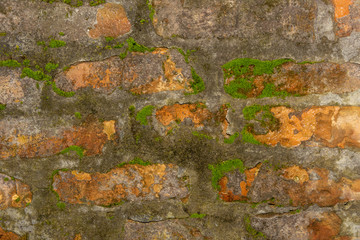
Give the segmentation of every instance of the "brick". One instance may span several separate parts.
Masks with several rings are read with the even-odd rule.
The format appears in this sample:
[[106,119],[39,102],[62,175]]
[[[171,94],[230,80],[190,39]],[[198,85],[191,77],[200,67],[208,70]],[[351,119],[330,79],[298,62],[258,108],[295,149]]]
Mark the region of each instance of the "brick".
[[[282,93],[290,95],[293,94],[301,95],[330,93],[345,93],[354,91],[360,88],[360,64],[348,63],[341,64],[328,62],[316,63],[305,63],[285,62],[275,67],[275,59],[273,63],[252,59],[236,59],[229,62],[223,66],[225,86],[226,91],[235,98],[235,94],[243,94],[243,98],[267,97],[276,96]],[[234,89],[235,93],[232,93],[226,90],[239,81],[246,81],[251,87],[240,85]],[[259,72],[262,66],[273,64],[271,69],[263,73]],[[235,62],[241,60],[241,64],[234,64]],[[248,62],[249,66],[244,66]],[[274,86],[271,91],[270,86]]]
[[130,32],[131,28],[131,25],[126,15],[125,10],[122,5],[114,3],[106,3],[103,7],[98,9],[96,17],[97,22],[92,30],[91,28],[88,35],[92,38],[107,37],[111,37],[115,38]]
[[342,221],[336,213],[318,210],[309,210],[295,214],[286,213],[282,214],[263,214],[251,217],[251,227],[265,235],[268,239],[291,240],[325,240],[329,239],[344,240],[350,240],[351,238],[347,236],[340,236],[340,229]]
[[267,37],[272,34],[277,34],[289,40],[308,41],[314,36],[314,23],[316,8],[315,1],[299,2],[290,4],[286,1],[268,2],[264,4],[259,4],[255,2],[224,1],[220,0],[213,1],[210,3],[205,1],[197,2],[185,2],[181,0],[152,0],[151,2],[155,10],[153,21],[154,28],[157,34],[165,38],[178,37],[189,39],[230,38],[236,37],[248,40]]
[[358,200],[360,199],[360,188],[359,190],[360,179],[351,180],[344,177],[337,180],[333,179],[329,170],[321,168],[308,169],[304,169],[298,166],[293,166],[288,168],[284,168],[276,171],[274,170],[264,169],[260,171],[252,185],[248,195],[252,202],[259,202],[273,198],[282,205],[303,206],[314,204],[324,207],[333,206],[340,203]]
[[346,0],[333,0],[332,2],[334,6],[334,15],[335,21],[337,24],[337,28],[336,35],[340,37],[345,37],[350,36],[353,31],[358,32],[360,31],[360,4],[358,1]]
[[60,171],[53,177],[53,189],[59,196],[60,200],[74,204],[100,205],[105,206],[119,203],[123,201],[135,201],[154,200],[158,199],[162,200],[174,198],[181,199],[188,197],[189,191],[185,185],[185,181],[182,180],[183,174],[179,167],[171,164],[156,164],[144,166],[137,164],[129,164],[121,167],[117,167],[106,173],[84,173],[76,171]]
[[358,120],[360,116],[360,108],[355,106],[344,107],[336,106],[315,106],[305,110],[298,112],[290,108],[281,106],[279,107],[272,107],[271,112],[278,121],[277,127],[272,130],[265,126],[266,134],[253,134],[255,139],[261,143],[273,146],[279,144],[284,147],[294,147],[298,146],[303,142],[310,141],[306,144],[314,146],[338,147],[342,148],[349,147],[360,147],[360,136],[358,128]]
[[25,239],[16,234],[12,232],[8,231],[6,231],[0,227],[0,240],[18,240]]
[[0,137],[1,141],[0,146],[0,159],[6,159],[12,157],[18,156],[26,158],[41,157],[54,155],[67,148],[75,145],[84,149],[84,155],[95,155],[100,154],[105,143],[110,139],[116,138],[115,130],[115,121],[111,120],[102,123],[95,119],[89,118],[79,126],[65,126],[56,128],[52,128],[49,124],[46,119],[38,119],[34,120],[22,119],[5,119],[0,122]]
[[60,88],[66,91],[75,91],[85,87],[89,87],[101,92],[104,92],[109,94],[115,90],[115,88],[120,87],[135,94],[150,94],[165,91],[185,91],[191,93],[190,82],[193,81],[190,66],[185,62],[184,58],[177,50],[162,48],[158,48],[153,51],[144,53],[136,52],[129,53],[126,58],[122,60],[118,57],[112,57],[101,61],[93,62],[82,62],[71,66],[68,70],[57,76],[55,80]]
[[29,78],[20,78],[21,71],[17,69],[13,70],[5,67],[0,67],[0,104],[13,105],[18,107],[23,105],[27,105],[33,108],[39,105],[40,99],[40,91],[36,87],[36,82],[28,79]]
[[[32,200],[32,193],[29,186],[25,184],[18,180],[4,174],[0,174],[0,209],[3,210],[9,208],[23,208],[30,204]],[[1,229],[0,232],[1,234]]]
[[141,240],[164,239],[210,239],[203,235],[203,234],[199,229],[192,227],[188,225],[184,222],[180,220],[171,220],[156,222],[144,223],[136,222],[129,220],[125,224],[125,231],[124,240]]

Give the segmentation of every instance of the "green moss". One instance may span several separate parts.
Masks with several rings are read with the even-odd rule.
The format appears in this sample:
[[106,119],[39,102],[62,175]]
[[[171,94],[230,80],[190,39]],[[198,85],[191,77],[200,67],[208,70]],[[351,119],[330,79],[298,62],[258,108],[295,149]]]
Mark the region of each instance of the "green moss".
[[21,198],[19,197],[14,201],[16,202],[20,202]]
[[106,3],[106,1],[104,0],[91,0],[89,3],[90,6],[95,6]]
[[75,92],[72,91],[68,92],[62,90],[57,87],[55,82],[48,82],[46,83],[51,85],[54,92],[59,95],[65,97],[71,97],[75,95]]
[[21,67],[21,63],[17,62],[19,61],[13,60],[2,60],[4,61],[0,61],[0,67],[10,67],[14,68]]
[[155,15],[155,10],[150,1],[151,0],[146,0],[147,5],[150,12],[149,15],[150,20],[153,21],[154,13]]
[[139,111],[136,116],[136,121],[140,122],[143,125],[148,125],[147,117],[152,115],[152,113],[155,107],[151,105],[147,105],[149,106],[146,106]]
[[0,37],[6,36],[8,34],[5,32],[0,32]]
[[64,36],[65,35],[64,32],[60,32],[58,33],[60,36]]
[[57,48],[62,47],[66,45],[66,42],[65,42],[61,40],[58,40],[52,39],[49,41],[49,45],[47,45],[51,48]]
[[9,178],[5,177],[3,180],[6,182],[7,181],[9,181]]
[[80,159],[84,156],[84,151],[85,151],[82,147],[74,145],[73,145],[71,146],[70,146],[66,148],[60,152],[58,153],[61,154],[65,154],[71,151],[75,151],[77,155],[78,155]]
[[139,157],[135,157],[134,159],[129,162],[125,163],[121,163],[116,166],[118,167],[122,167],[126,165],[133,164],[135,164],[143,166],[148,166],[153,164],[147,161],[144,161],[140,158]]
[[6,104],[0,104],[0,111],[2,111],[6,109]]
[[79,112],[75,112],[75,114],[74,114],[77,119],[81,119],[82,117],[81,113]]
[[76,0],[74,4],[73,5],[73,0],[63,0],[63,2],[71,6],[72,7],[79,7],[83,5],[83,1],[81,0]]
[[244,108],[243,108],[242,112],[243,112],[244,119],[248,120],[252,120],[255,119],[256,115],[263,110],[265,106],[257,105],[251,105],[253,106],[248,106]]
[[[246,58],[242,58],[233,60],[227,63],[222,66],[224,74],[224,80],[231,78],[235,79],[228,84],[224,84],[224,88],[225,92],[235,98],[247,98],[247,94],[256,87],[253,84],[253,77],[265,74],[272,74],[275,68],[283,64],[284,63],[292,61],[291,59],[279,59],[271,61],[263,61],[256,59]],[[282,96],[285,94],[282,92],[278,92],[272,89],[272,85],[268,86],[269,87],[264,86],[266,91],[260,96],[264,97],[274,94],[270,96]]]
[[24,60],[23,61],[22,65],[25,66],[29,66],[30,64],[30,60],[26,59]]
[[142,25],[143,24],[148,21],[144,19],[142,19],[139,21]]
[[251,133],[252,131],[252,126],[250,124],[246,125],[242,130],[241,133],[242,137],[242,141],[245,142],[257,145],[260,145],[261,143],[255,139],[253,134]]
[[239,159],[231,159],[233,160],[228,160],[215,165],[213,165],[209,164],[208,167],[212,172],[212,180],[211,178],[213,188],[217,190],[221,189],[220,188],[219,184],[219,180],[223,177],[225,173],[232,171],[237,170],[241,173],[244,173],[245,168],[244,167],[243,162]]
[[183,55],[186,63],[189,63],[189,57],[191,53],[191,52],[195,52],[195,50],[187,50],[186,53],[180,48],[176,48],[179,52],[179,53]]
[[193,131],[192,134],[193,135],[201,139],[210,139],[208,140],[214,139],[212,137],[205,134],[200,133],[196,131]]
[[200,218],[201,219],[205,217],[206,215],[207,214],[203,214],[193,213],[195,214],[191,214],[190,217],[191,218]]
[[31,69],[27,67],[24,67],[22,71],[21,78],[28,77],[33,79],[37,81],[49,81],[53,78],[51,76],[47,75],[41,70],[34,71]]
[[258,98],[271,97],[281,97],[283,98],[289,96],[293,95],[288,92],[281,90],[283,91],[278,91],[273,83],[265,83],[264,88],[260,95],[259,94]]
[[248,106],[244,108],[243,109],[243,115],[246,120],[254,120],[260,122],[261,126],[265,128],[269,129],[273,131],[279,128],[279,120],[272,114],[271,109],[271,108],[275,106],[265,105],[264,106],[258,105],[251,105],[253,106]]
[[193,67],[191,68],[192,80],[190,82],[190,87],[192,90],[192,92],[185,93],[185,95],[193,94],[197,94],[201,92],[205,89],[205,85],[202,79],[195,71]]
[[267,237],[262,233],[258,231],[251,226],[251,221],[249,216],[245,216],[244,218],[245,228],[248,233],[254,238],[256,239],[260,238],[263,239],[267,239]]
[[147,52],[151,52],[155,50],[155,48],[150,48],[143,45],[139,44],[131,37],[130,37],[126,40],[128,47],[127,45],[127,49],[124,52],[119,55],[121,59],[124,59],[130,51],[131,52],[140,52],[144,53]]
[[50,63],[51,62],[47,63],[45,67],[45,71],[49,72],[49,73],[54,70],[58,68],[59,65],[58,64]]
[[228,138],[226,139],[225,137],[224,142],[224,143],[228,144],[232,144],[235,140],[235,139],[239,137],[239,133],[237,132],[236,132]]
[[60,202],[57,202],[56,206],[57,204],[57,206],[60,210],[64,210],[66,208],[66,204],[64,202],[58,201]]
[[110,42],[114,40],[114,37],[108,37],[110,36],[106,37],[105,36],[105,41],[108,42]]

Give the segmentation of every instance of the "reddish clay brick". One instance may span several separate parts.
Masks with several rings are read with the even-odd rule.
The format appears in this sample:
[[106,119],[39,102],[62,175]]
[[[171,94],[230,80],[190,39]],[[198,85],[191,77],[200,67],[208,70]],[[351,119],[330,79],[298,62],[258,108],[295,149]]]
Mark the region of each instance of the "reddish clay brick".
[[191,68],[185,61],[183,56],[175,49],[158,48],[153,51],[144,53],[135,52],[129,53],[127,57],[123,60],[118,57],[111,57],[102,61],[92,62],[82,62],[74,65],[64,72],[57,76],[55,80],[60,88],[67,91],[75,91],[82,88],[89,87],[101,92],[110,93],[116,88],[120,87],[125,90],[128,90],[135,94],[150,94],[165,91],[178,91],[182,90],[191,93],[193,90],[189,87],[192,80]]
[[125,10],[122,5],[114,3],[106,3],[103,8],[98,9],[97,14],[97,22],[94,28],[89,31],[90,38],[98,38],[102,36],[105,37],[113,37],[115,38],[130,32],[131,28],[131,25],[126,15]]
[[97,120],[88,118],[89,119],[79,126],[67,127],[61,127],[57,129],[48,128],[44,128],[36,122],[32,122],[24,119],[20,120],[12,120],[4,119],[0,124],[0,137],[1,141],[0,146],[0,158],[5,159],[16,156],[28,158],[37,157],[43,157],[56,154],[68,147],[75,145],[84,148],[84,155],[93,155],[100,154],[105,143],[110,140],[116,137],[115,130],[115,121],[106,121],[102,123]]
[[298,146],[303,142],[307,141],[313,138],[312,145],[331,147],[338,147],[342,148],[347,147],[360,147],[360,134],[358,126],[358,119],[360,119],[360,108],[355,106],[347,107],[334,106],[312,107],[310,109],[306,109],[299,113],[294,110],[293,109],[281,106],[270,108],[275,118],[279,119],[279,126],[277,130],[268,130],[267,134],[261,135],[254,134],[255,139],[260,142],[269,145],[274,146],[280,143],[281,146],[288,147],[293,147]]
[[12,178],[11,177],[4,174],[0,174],[0,209],[3,210],[11,207],[14,208],[23,208],[30,204],[32,200],[32,194],[29,186],[16,179]]
[[80,204],[109,205],[118,203],[122,201],[137,201],[161,199],[159,200],[174,198],[181,199],[187,197],[189,190],[185,186],[185,182],[181,179],[179,167],[169,164],[156,164],[145,166],[134,164],[129,164],[122,167],[118,167],[113,169],[107,173],[84,173],[76,171],[60,171],[54,176],[53,189],[59,196],[62,201],[74,204]]
[[346,0],[333,0],[334,10],[334,17],[338,28],[336,32],[336,35],[340,37],[344,37],[348,36],[354,31],[359,32],[360,30],[360,9],[359,3],[358,1]]
[[0,240],[19,240],[24,239],[26,238],[22,238],[18,235],[12,232],[8,231],[6,231],[0,227]]

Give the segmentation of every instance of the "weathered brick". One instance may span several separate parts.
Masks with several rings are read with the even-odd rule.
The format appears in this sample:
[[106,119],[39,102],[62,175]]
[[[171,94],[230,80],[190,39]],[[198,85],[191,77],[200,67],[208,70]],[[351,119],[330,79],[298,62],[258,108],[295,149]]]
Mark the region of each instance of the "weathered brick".
[[329,170],[320,168],[309,169],[307,170],[297,166],[292,166],[292,167],[281,169],[276,171],[272,169],[264,169],[260,171],[252,185],[248,195],[252,202],[259,202],[273,198],[283,205],[303,206],[307,205],[316,204],[319,206],[333,206],[338,203],[360,200],[360,179],[351,180],[344,177],[337,180],[332,177]]
[[111,93],[117,86],[130,91],[135,94],[149,94],[164,91],[173,91],[184,90],[190,93],[194,90],[190,89],[190,84],[193,80],[190,66],[185,62],[184,58],[177,50],[162,48],[158,48],[153,51],[144,53],[136,52],[129,53],[127,57],[123,60],[118,57],[113,57],[97,62],[84,62],[73,65],[65,72],[57,76],[55,80],[61,89],[68,91],[75,91],[82,88],[90,87],[98,91]]
[[100,154],[104,145],[108,140],[116,137],[115,130],[115,121],[106,121],[102,123],[95,119],[88,118],[84,123],[79,126],[61,126],[57,128],[51,128],[45,119],[27,120],[29,119],[5,119],[0,122],[0,158],[5,159],[17,156],[28,158],[37,157],[43,157],[53,155],[71,146],[78,146],[84,149],[84,155],[93,155]]
[[[25,184],[18,180],[4,174],[0,174],[0,209],[3,210],[11,207],[14,208],[23,208],[30,204],[32,200],[32,193],[29,186]],[[1,229],[0,231],[0,237],[1,235]]]
[[24,105],[31,105],[31,108],[38,106],[40,102],[40,93],[36,86],[36,81],[29,81],[29,79],[20,77],[21,71],[17,69],[15,70],[4,67],[0,67],[0,104],[13,105],[19,106]]
[[125,225],[125,231],[124,240],[141,240],[164,239],[208,239],[200,230],[193,227],[189,226],[181,220],[171,220],[156,222],[144,223],[136,222],[128,220]]
[[0,240],[19,240],[24,239],[26,238],[22,238],[18,235],[12,232],[8,231],[6,231],[0,227]]
[[189,193],[184,180],[182,180],[183,174],[179,167],[171,164],[156,164],[144,166],[137,164],[128,164],[121,167],[117,167],[106,173],[84,173],[76,171],[60,171],[53,177],[53,189],[59,196],[62,201],[74,204],[85,204],[106,205],[116,204],[122,201],[138,201],[159,199],[161,200],[173,198],[180,199],[187,197]]
[[268,2],[261,4],[255,1],[247,1],[243,2],[235,1],[223,1],[219,0],[208,2],[209,1],[188,2],[177,0],[152,0],[151,2],[155,10],[153,19],[153,23],[156,33],[161,36],[169,38],[174,36],[184,38],[209,38],[213,37],[222,38],[238,37],[251,40],[277,33],[286,39],[302,41],[310,41],[314,34],[314,21],[316,8],[315,1],[298,2],[289,4],[287,1]]
[[92,30],[91,28],[88,35],[92,38],[98,38],[102,36],[105,37],[111,37],[115,38],[130,32],[131,28],[131,25],[126,15],[125,10],[122,5],[114,3],[106,3],[102,8],[98,9],[96,18],[97,22]]
[[360,6],[358,1],[344,0],[333,0],[332,2],[334,6],[334,14],[335,20],[337,24],[337,28],[336,35],[340,37],[345,37],[350,35],[353,31],[358,32],[360,31]]
[[262,61],[254,59],[236,59],[229,62],[223,66],[225,90],[234,97],[241,97],[240,94],[244,98],[280,96],[294,94],[300,95],[330,93],[344,93],[354,91],[360,88],[360,64],[348,63],[341,64],[328,62],[314,63],[297,63],[286,60]]
[[312,145],[331,147],[338,147],[342,148],[347,147],[360,147],[360,137],[358,125],[358,120],[360,117],[360,108],[355,106],[344,107],[336,106],[315,106],[305,110],[298,112],[290,108],[281,106],[279,107],[272,107],[271,112],[278,121],[276,128],[272,130],[266,127],[267,133],[265,134],[258,134],[254,133],[254,138],[258,141],[265,144],[273,146],[279,144],[285,147],[293,147],[298,146],[303,142],[311,140]]
[[330,239],[343,240],[349,240],[353,238],[345,236],[339,236],[342,221],[335,212],[329,212],[318,210],[310,210],[294,214],[289,213],[281,214],[264,214],[251,217],[249,222],[246,224],[251,224],[251,228],[264,234],[268,239],[291,240],[326,240]]

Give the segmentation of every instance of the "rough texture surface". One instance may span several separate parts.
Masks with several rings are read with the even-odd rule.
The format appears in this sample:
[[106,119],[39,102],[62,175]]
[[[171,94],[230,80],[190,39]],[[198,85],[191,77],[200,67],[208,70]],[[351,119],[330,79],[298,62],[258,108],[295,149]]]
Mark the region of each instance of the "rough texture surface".
[[0,239],[56,240],[151,239],[267,239],[360,240],[360,72],[360,0],[354,0],[57,0],[0,0]]

